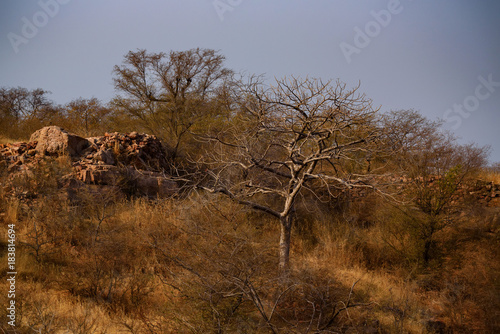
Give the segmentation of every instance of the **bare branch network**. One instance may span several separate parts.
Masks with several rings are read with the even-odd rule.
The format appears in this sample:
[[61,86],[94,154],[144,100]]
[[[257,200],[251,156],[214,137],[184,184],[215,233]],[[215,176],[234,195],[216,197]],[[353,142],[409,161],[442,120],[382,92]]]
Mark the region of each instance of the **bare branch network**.
[[207,166],[206,177],[199,187],[214,193],[221,193],[242,204],[269,214],[279,219],[282,225],[280,265],[283,270],[288,266],[289,242],[293,214],[297,197],[305,190],[317,196],[320,188],[325,189],[331,196],[342,189],[363,188],[376,189],[374,182],[380,178],[376,170],[370,170],[370,159],[377,154],[380,132],[375,116],[377,110],[373,108],[371,100],[358,93],[358,87],[348,89],[344,83],[291,77],[276,81],[275,85],[266,88],[257,80],[252,80],[247,84],[239,86],[241,100],[238,108],[232,116],[231,126],[216,129],[209,135],[200,136],[200,139],[210,143],[210,149],[201,163]]

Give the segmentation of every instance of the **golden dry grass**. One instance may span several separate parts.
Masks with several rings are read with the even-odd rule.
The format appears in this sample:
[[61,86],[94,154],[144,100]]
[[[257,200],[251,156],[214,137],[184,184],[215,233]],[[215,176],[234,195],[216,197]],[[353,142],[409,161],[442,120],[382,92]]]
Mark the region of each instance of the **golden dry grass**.
[[313,268],[317,271],[331,274],[334,279],[345,287],[352,287],[354,283],[354,296],[358,298],[355,302],[369,303],[370,306],[351,309],[349,316],[355,318],[376,319],[381,328],[391,333],[425,333],[425,327],[425,313],[425,305],[421,298],[417,284],[404,277],[400,277],[398,272],[391,273],[381,268],[377,270],[367,270],[362,264],[361,253],[351,247],[349,240],[333,236],[331,232],[323,231],[320,245],[312,252],[299,256],[301,265],[309,268]]
[[[0,207],[1,234],[8,223],[16,223],[19,241],[34,243],[28,236],[33,230],[33,219],[45,227],[47,236],[61,238],[49,245],[58,251],[42,257],[38,263],[28,247],[19,247],[17,260],[19,297],[26,307],[21,321],[22,327],[57,333],[139,333],[214,332],[267,332],[259,313],[250,300],[237,305],[237,300],[225,297],[239,291],[230,283],[248,273],[264,304],[273,305],[277,289],[273,279],[277,263],[278,222],[264,215],[257,214],[226,199],[196,193],[183,199],[157,200],[115,198],[83,190],[75,202],[66,202],[46,196],[29,205],[19,199],[3,198]],[[344,219],[349,214],[334,216],[317,214],[309,235],[301,236],[296,228],[292,243],[292,276],[298,287],[313,286],[319,293],[330,286],[339,294],[330,296],[339,308],[347,302],[349,291],[353,287],[352,302],[367,304],[349,309],[338,317],[335,329],[372,327],[384,333],[426,333],[426,323],[431,320],[442,321],[451,328],[462,331],[495,328],[496,312],[487,305],[499,305],[494,284],[500,276],[499,264],[491,262],[500,252],[494,241],[500,229],[498,215],[485,219],[487,212],[479,212],[477,217],[438,236],[444,250],[447,242],[454,251],[444,255],[439,267],[420,268],[418,263],[405,262],[403,255],[395,253],[388,244],[400,235],[407,242],[404,247],[414,247],[402,223],[392,226],[396,222],[382,219],[383,215],[368,216],[368,205],[364,214],[372,225]],[[277,309],[283,306],[283,314],[290,314],[296,304],[304,310],[311,310],[303,288],[284,296]],[[0,255],[0,271],[6,272],[7,254]],[[99,218],[105,217],[100,226],[98,243],[94,237]],[[5,304],[6,294],[0,294],[0,304]],[[393,229],[400,230],[398,235],[387,236]],[[0,292],[8,287],[1,281]],[[238,311],[230,313],[235,304]]]
[[0,134],[0,144],[14,143],[17,142],[25,142],[29,140],[30,139],[23,138],[19,139],[15,139],[7,137],[4,136]]
[[500,172],[496,171],[492,171],[484,170],[479,174],[479,179],[489,182],[492,182],[496,184],[500,184]]

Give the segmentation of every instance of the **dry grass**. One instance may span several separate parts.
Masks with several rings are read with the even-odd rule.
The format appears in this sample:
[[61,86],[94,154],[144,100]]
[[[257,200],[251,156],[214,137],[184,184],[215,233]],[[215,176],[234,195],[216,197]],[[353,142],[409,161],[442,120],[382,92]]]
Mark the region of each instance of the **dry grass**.
[[0,144],[5,144],[19,142],[26,142],[30,139],[25,138],[15,139],[7,137],[4,136],[0,134]]
[[426,314],[426,308],[421,298],[417,284],[406,277],[400,275],[402,271],[392,270],[392,273],[382,268],[375,270],[367,270],[363,263],[363,255],[361,251],[357,251],[349,238],[345,238],[346,234],[340,237],[324,230],[321,236],[320,246],[312,252],[300,256],[301,266],[313,268],[319,272],[329,272],[342,286],[349,287],[354,285],[354,295],[357,299],[356,302],[370,304],[369,306],[356,308],[351,311],[349,317],[363,319],[365,323],[375,320],[383,332],[396,333],[425,333],[425,321],[430,319],[430,315]]
[[[366,329],[386,333],[427,333],[426,325],[430,321],[441,321],[456,332],[493,331],[498,328],[500,263],[494,261],[500,254],[497,239],[500,232],[499,213],[493,209],[478,211],[459,224],[436,236],[442,250],[439,265],[426,267],[412,260],[412,235],[397,216],[388,217],[376,201],[352,207],[353,212],[328,212],[315,214],[306,233],[297,228],[293,237],[291,259],[293,268],[284,287],[277,275],[277,241],[279,226],[275,220],[235,204],[222,197],[194,194],[182,199],[159,200],[129,199],[93,189],[80,189],[72,201],[57,196],[57,185],[45,182],[46,173],[59,173],[58,168],[49,168],[32,176],[39,179],[17,184],[41,195],[30,202],[3,195],[0,202],[1,242],[5,243],[5,225],[15,222],[19,241],[33,246],[19,246],[17,261],[19,295],[15,298],[24,304],[20,310],[20,330],[62,333],[128,333],[237,332],[268,333],[270,328],[263,319],[261,311],[268,314],[276,303],[276,315],[271,322],[280,333],[304,332],[310,319],[322,323],[317,314],[330,315],[334,306],[338,311],[349,301],[364,305],[343,310],[331,325],[331,331],[362,332]],[[0,271],[6,272],[6,253],[0,255]],[[38,257],[34,256],[33,248],[40,241],[44,242]],[[37,222],[41,232],[36,242],[33,222]],[[258,296],[264,306],[260,309],[250,296]],[[0,303],[5,306],[6,294],[1,293]],[[0,291],[6,291],[6,282],[0,282]],[[304,223],[299,215],[296,225]]]
[[449,330],[459,332],[495,332],[499,327],[498,318],[499,300],[498,280],[500,276],[500,262],[491,259],[499,259],[500,249],[496,241],[500,232],[500,213],[495,208],[480,210],[470,215],[460,223],[444,230],[436,236],[437,247],[441,249],[438,261],[426,267],[416,262],[412,262],[415,244],[401,241],[401,250],[396,251],[387,243],[395,243],[395,238],[409,239],[408,231],[400,223],[392,228],[398,230],[398,235],[390,235],[391,229],[384,225],[397,223],[389,220],[364,227],[356,227],[354,223],[341,220],[327,225],[323,223],[316,224],[315,235],[319,236],[318,245],[314,250],[308,252],[299,240],[294,257],[301,266],[331,275],[346,288],[357,282],[354,290],[359,302],[372,303],[371,307],[361,307],[350,314],[353,319],[376,319],[382,331],[393,333],[428,333],[431,324],[445,325]]
[[[43,284],[32,282],[21,282],[16,293],[17,315],[16,326],[20,332],[61,333],[73,333],[77,334],[100,333],[130,333],[132,329],[136,329],[135,333],[143,333],[139,328],[144,328],[143,322],[139,319],[125,315],[110,313],[106,306],[98,303],[75,296],[65,291],[49,289]],[[0,288],[5,291],[7,285],[1,284]],[[4,297],[1,303],[5,303]],[[2,316],[6,316],[2,310]]]
[[489,182],[493,182],[495,184],[500,184],[500,171],[484,170],[479,174],[479,179]]

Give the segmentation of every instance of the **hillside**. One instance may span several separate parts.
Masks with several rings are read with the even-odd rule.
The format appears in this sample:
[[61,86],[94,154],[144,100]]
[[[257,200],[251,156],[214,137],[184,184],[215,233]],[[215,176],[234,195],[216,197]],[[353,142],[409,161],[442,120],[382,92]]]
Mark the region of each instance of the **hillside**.
[[[448,172],[440,176],[409,178],[397,185],[399,199],[382,196],[373,189],[359,191],[355,188],[300,198],[295,208],[289,269],[285,272],[278,271],[280,225],[277,219],[221,192],[209,192],[200,173],[177,170],[174,176],[169,154],[157,137],[136,132],[107,134],[97,137],[83,138],[54,126],[36,131],[26,143],[0,144],[0,220],[2,228],[1,270],[5,277],[15,269],[15,296],[0,295],[2,306],[15,301],[15,322],[19,333],[236,333],[494,333],[500,328],[500,184],[473,175],[454,186],[457,173]],[[449,209],[433,216],[425,211],[427,198],[433,207],[444,198]],[[15,234],[15,264],[9,269],[12,243],[9,234]],[[12,288],[12,283],[3,279],[0,287],[4,292]],[[10,311],[2,307],[1,315],[5,320]],[[201,175],[210,174],[204,165]]]

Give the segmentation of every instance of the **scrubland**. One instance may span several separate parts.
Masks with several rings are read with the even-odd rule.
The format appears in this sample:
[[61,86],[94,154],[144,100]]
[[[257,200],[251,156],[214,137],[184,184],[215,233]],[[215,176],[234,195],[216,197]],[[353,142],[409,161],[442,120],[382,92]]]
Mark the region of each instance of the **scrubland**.
[[[1,193],[2,243],[6,244],[6,225],[15,223],[17,236],[17,329],[19,333],[265,333],[320,332],[371,333],[494,332],[499,329],[500,291],[500,208],[469,202],[457,221],[438,232],[434,239],[431,260],[424,264],[422,257],[422,244],[415,226],[408,224],[400,208],[373,194],[354,199],[338,199],[334,205],[328,202],[313,205],[305,200],[298,206],[292,246],[291,269],[285,276],[276,271],[278,258],[277,239],[279,224],[272,218],[235,203],[223,196],[194,191],[175,198],[162,199],[128,198],[119,193],[94,187],[82,187],[70,197],[57,180],[67,172],[68,162],[60,159],[43,166],[30,177],[15,180],[16,196]],[[0,303],[6,305],[7,282],[2,280]],[[2,247],[1,272],[7,272],[6,247]],[[6,318],[6,309],[2,308],[2,318]]]
[[[471,144],[463,145],[437,121],[429,120],[413,109],[382,112],[357,86],[351,88],[339,81],[289,76],[269,83],[260,75],[239,75],[225,67],[225,57],[215,50],[199,49],[154,53],[145,50],[129,51],[113,71],[113,81],[117,94],[110,102],[80,98],[63,105],[52,102],[46,90],[0,87],[0,268],[3,277],[9,277],[9,229],[15,231],[15,297],[8,294],[12,286],[7,279],[0,280],[0,329],[6,333],[197,333],[500,333],[500,167],[488,161],[489,148]],[[56,124],[75,134],[70,137],[85,145],[70,152],[68,135],[58,129],[60,144],[39,148],[37,139],[24,146],[3,144],[27,139],[39,128]],[[154,135],[157,150],[146,150],[147,142],[134,142],[138,132]],[[138,193],[138,179],[147,174],[152,191]],[[15,328],[7,323],[8,305],[15,299]],[[129,167],[123,153],[126,147],[142,163]],[[160,196],[153,195],[163,181],[175,184]],[[79,178],[75,167],[87,164],[89,177]],[[109,132],[98,149],[95,138]],[[91,177],[107,170],[113,177]]]

